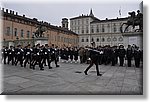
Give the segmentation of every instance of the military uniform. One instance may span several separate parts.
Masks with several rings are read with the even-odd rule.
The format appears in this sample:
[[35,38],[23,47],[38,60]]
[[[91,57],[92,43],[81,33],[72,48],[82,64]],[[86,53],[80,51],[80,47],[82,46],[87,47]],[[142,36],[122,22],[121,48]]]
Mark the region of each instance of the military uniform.
[[140,66],[140,64],[141,52],[139,49],[140,48],[137,48],[134,50],[134,54],[133,54],[135,62],[135,65],[138,69]]
[[124,62],[124,60],[126,52],[123,45],[121,45],[118,51],[119,58],[120,64],[120,66],[123,66]]
[[35,69],[35,65],[37,65],[38,64],[40,68],[40,70],[44,70],[42,64],[41,65],[42,57],[42,52],[40,48],[38,47],[41,45],[37,44],[36,48],[34,50],[34,58],[32,64],[32,69]]
[[59,65],[57,64],[59,56],[59,51],[56,47],[55,49],[53,44],[52,47],[50,49],[51,55],[51,59],[50,63],[54,61],[55,61],[56,68],[57,67],[59,67]]
[[8,63],[7,61],[8,65],[11,60],[12,65],[14,65],[14,62],[15,50],[12,45],[11,47],[10,45],[10,49],[8,49]]
[[100,74],[98,66],[99,62],[99,56],[100,52],[94,49],[90,49],[89,52],[90,50],[90,57],[91,59],[90,64],[86,69],[84,72],[86,76],[88,71],[95,63],[96,66],[97,76],[101,76],[101,74]]
[[86,76],[88,71],[95,63],[96,66],[97,76],[102,76],[102,74],[100,74],[98,66],[99,62],[99,56],[100,52],[95,48],[94,49],[95,45],[95,42],[91,43],[93,47],[94,48],[89,49],[90,53],[90,57],[91,59],[90,64],[86,69],[84,72]]
[[128,47],[126,51],[126,55],[128,66],[129,67],[131,67],[131,62],[133,55],[133,53],[132,49],[130,45],[128,45]]
[[49,50],[48,45],[46,45],[43,49],[43,55],[44,53],[42,65],[46,63],[47,60],[47,62],[50,70],[52,67],[50,65],[50,48]]
[[25,57],[24,66],[25,68],[26,66],[26,65],[29,61],[30,69],[31,67],[31,55],[32,49],[31,51],[30,45],[28,45],[24,52]]
[[24,51],[21,47],[21,45],[18,45],[18,47],[15,52],[16,52],[16,58],[15,65],[19,64],[18,63],[19,61],[22,68],[23,66],[23,57]]

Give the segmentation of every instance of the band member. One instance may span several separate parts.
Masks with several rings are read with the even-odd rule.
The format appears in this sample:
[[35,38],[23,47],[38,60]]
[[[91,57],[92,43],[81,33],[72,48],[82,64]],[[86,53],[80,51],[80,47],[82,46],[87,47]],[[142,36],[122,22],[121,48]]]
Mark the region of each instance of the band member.
[[99,51],[95,49],[95,42],[91,43],[92,46],[92,47],[93,48],[89,49],[90,53],[90,59],[91,57],[90,65],[86,68],[85,72],[84,70],[85,75],[89,75],[87,74],[88,70],[93,66],[94,63],[96,66],[97,76],[102,76],[102,74],[100,74],[98,66],[99,62],[99,56],[100,52]]
[[26,67],[26,63],[27,65],[28,61],[31,69],[31,50],[32,52],[30,45],[31,44],[29,44],[24,51],[25,58],[24,67]]
[[54,48],[54,44],[53,43],[51,49],[50,47],[51,53],[51,59],[50,64],[52,61],[56,61],[55,62],[56,67],[59,67],[58,63],[57,65],[58,59],[58,54],[59,52],[57,48],[58,47]]
[[44,53],[42,65],[46,63],[46,61],[47,61],[49,69],[53,68],[50,66],[50,50],[47,43],[46,45],[45,43],[45,47],[43,49],[43,55]]
[[16,58],[15,67],[18,63],[19,61],[22,68],[23,66],[23,55],[24,51],[21,46],[22,45],[18,45],[16,51],[15,50],[16,54]]
[[75,63],[77,63],[78,57],[78,49],[76,47],[74,50],[74,57]]
[[140,66],[140,64],[141,52],[139,49],[139,47],[136,47],[134,51],[134,54],[133,54],[135,62],[135,65],[138,69]]
[[120,62],[120,66],[123,66],[124,62],[124,60],[126,52],[123,45],[120,45],[119,48],[119,52],[118,53]]
[[6,60],[8,56],[8,47],[5,47],[3,52],[4,54],[4,64],[6,64]]
[[42,59],[41,55],[42,57],[42,52],[40,46],[40,44],[37,44],[35,49],[34,50],[34,56],[35,60],[34,58],[32,65],[32,69],[35,69],[35,65],[39,64],[40,70],[44,70],[42,64],[41,63]]
[[127,52],[126,50],[126,55],[128,66],[129,67],[131,67],[131,62],[133,55],[133,53],[131,45],[128,45]]
[[15,51],[13,47],[14,46],[10,46],[10,49],[8,51],[8,65],[11,60],[12,65],[14,65],[14,59]]

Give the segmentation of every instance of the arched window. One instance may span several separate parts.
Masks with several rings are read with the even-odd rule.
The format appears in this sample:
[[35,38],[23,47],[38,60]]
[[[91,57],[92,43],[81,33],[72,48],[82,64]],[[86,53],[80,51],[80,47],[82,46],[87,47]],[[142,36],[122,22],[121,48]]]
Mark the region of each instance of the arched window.
[[24,37],[24,33],[22,28],[21,33],[21,37]]
[[91,41],[94,42],[94,39],[92,37]]
[[30,36],[30,31],[27,31],[27,38],[31,37]]
[[102,42],[106,41],[105,40],[105,38],[102,38]]
[[14,28],[14,36],[17,36],[17,28]]
[[89,42],[89,39],[87,37],[86,42]]
[[99,38],[98,37],[96,41],[99,42]]
[[84,42],[84,39],[82,37],[81,42]]

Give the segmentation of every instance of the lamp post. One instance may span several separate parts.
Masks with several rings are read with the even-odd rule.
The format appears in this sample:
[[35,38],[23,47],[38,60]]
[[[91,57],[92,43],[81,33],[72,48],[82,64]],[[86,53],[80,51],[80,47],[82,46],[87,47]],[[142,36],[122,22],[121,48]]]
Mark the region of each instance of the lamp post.
[[34,33],[32,36],[32,44],[34,47]]

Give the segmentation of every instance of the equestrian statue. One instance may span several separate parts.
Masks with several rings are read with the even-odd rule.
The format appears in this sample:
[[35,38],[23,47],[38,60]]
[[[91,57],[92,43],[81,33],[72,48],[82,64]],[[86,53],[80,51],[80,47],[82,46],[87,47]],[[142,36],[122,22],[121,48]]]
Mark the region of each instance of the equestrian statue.
[[47,31],[47,28],[44,26],[42,26],[41,22],[38,26],[37,24],[36,30],[37,29],[34,33],[35,37],[39,38],[37,37],[43,37],[44,36],[43,33]]
[[[135,32],[139,31],[137,32],[143,32],[143,14],[139,12],[141,11],[137,10],[137,16],[134,11],[132,12],[127,13],[130,15],[126,23],[123,23],[120,28],[121,33],[125,33],[130,25],[131,26],[133,27],[134,30],[135,26],[139,26],[139,29],[136,29]],[[122,30],[123,28],[122,29],[123,25],[126,25],[125,29],[123,30],[125,31]]]

